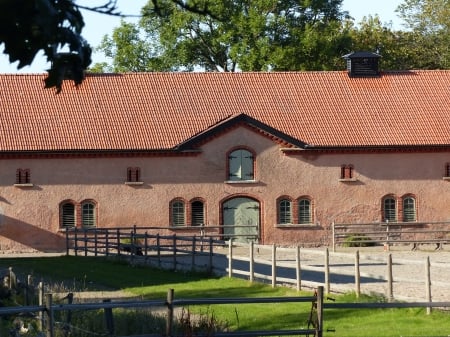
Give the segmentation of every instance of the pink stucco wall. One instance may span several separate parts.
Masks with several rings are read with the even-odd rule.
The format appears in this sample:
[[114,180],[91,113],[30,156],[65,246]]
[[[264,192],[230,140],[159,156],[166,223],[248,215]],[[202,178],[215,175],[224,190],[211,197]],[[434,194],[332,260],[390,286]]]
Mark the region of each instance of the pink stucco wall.
[[[179,197],[188,201],[199,197],[205,201],[206,210],[205,215],[206,225],[221,225],[221,203],[228,198],[241,195],[260,201],[261,242],[291,245],[313,245],[328,244],[330,239],[330,226],[331,222],[369,222],[381,220],[381,198],[389,193],[399,197],[408,194],[416,195],[418,221],[450,221],[450,181],[442,180],[445,164],[450,159],[450,154],[445,152],[437,153],[389,153],[303,154],[287,155],[281,150],[282,146],[261,134],[244,127],[239,127],[221,135],[202,145],[200,154],[192,156],[107,157],[89,158],[63,157],[59,158],[1,159],[0,176],[0,251],[21,250],[63,250],[65,246],[64,238],[59,230],[59,204],[64,200],[82,201],[90,198],[97,203],[98,227],[121,226],[160,226],[169,227],[169,204],[172,199]],[[285,227],[277,226],[277,211],[276,198],[285,195],[295,198],[304,195],[312,197],[314,208],[314,225]],[[256,183],[226,184],[226,152],[237,146],[246,146],[256,152]],[[16,168],[30,168],[32,187],[13,187]],[[130,186],[125,184],[126,170],[129,166],[141,168],[143,186]],[[356,181],[339,182],[341,164],[353,164]]]

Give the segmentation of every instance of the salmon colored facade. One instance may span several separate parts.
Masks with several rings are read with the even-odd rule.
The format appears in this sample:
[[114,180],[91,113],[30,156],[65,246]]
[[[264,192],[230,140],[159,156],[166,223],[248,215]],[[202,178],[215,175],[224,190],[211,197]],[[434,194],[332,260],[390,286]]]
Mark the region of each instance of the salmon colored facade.
[[[389,221],[450,221],[450,127],[448,122],[450,94],[436,89],[441,83],[450,84],[450,72],[430,72],[403,75],[389,74],[377,78],[349,80],[346,72],[249,74],[238,77],[227,74],[129,74],[119,77],[89,76],[79,90],[66,85],[60,95],[40,89],[37,75],[0,76],[0,83],[10,91],[0,95],[1,142],[0,155],[0,251],[65,250],[64,230],[67,226],[88,227],[156,226],[165,228],[165,233],[183,233],[201,224],[212,227],[221,227],[220,232],[243,240],[254,239],[265,244],[315,246],[331,244],[331,223],[352,223]],[[433,96],[410,92],[424,81],[434,84]],[[177,92],[179,101],[175,102],[170,87]],[[426,83],[417,91],[431,90]],[[329,81],[339,83],[331,90]],[[234,82],[232,90],[223,83]],[[359,111],[351,112],[353,105],[359,106]],[[369,95],[377,90],[376,100]],[[396,89],[397,95],[386,93]],[[19,91],[21,86],[28,96]]]

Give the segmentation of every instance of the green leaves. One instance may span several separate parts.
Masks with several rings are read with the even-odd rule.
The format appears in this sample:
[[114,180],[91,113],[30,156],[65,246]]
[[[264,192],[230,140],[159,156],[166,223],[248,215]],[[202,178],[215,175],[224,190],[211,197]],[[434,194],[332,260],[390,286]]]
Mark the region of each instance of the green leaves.
[[[142,10],[143,17],[138,26],[132,27],[139,30],[140,34],[133,34],[133,39],[122,39],[116,33],[124,30],[128,24],[122,23],[121,27],[115,29],[111,37],[107,37],[99,49],[113,56],[113,70],[118,71],[135,71],[132,67],[142,55],[132,50],[140,45],[151,46],[150,52],[152,59],[161,62],[146,62],[149,67],[138,71],[203,69],[207,71],[255,71],[278,70],[328,69],[333,67],[336,59],[348,51],[348,43],[341,31],[342,21],[346,14],[340,10],[342,0],[207,0],[191,0],[187,1],[169,0],[151,0]],[[164,69],[152,67],[164,64]],[[321,40],[315,42],[313,38]]]
[[[1,0],[0,5],[0,43],[4,43],[4,53],[8,54],[11,63],[18,61],[18,69],[31,64],[38,51],[42,50],[46,56],[48,61],[52,63],[49,74],[45,82],[45,87],[56,87],[58,92],[61,90],[62,82],[67,76],[73,79],[76,85],[80,84],[84,76],[84,71],[91,62],[91,48],[80,34],[84,25],[83,18],[77,6],[70,0]],[[69,52],[60,53],[63,47]]]

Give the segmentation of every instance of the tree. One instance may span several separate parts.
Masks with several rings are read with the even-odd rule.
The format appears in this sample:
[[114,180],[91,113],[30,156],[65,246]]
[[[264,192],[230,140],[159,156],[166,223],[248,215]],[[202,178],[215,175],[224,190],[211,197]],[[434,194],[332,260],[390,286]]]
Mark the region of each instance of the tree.
[[399,15],[404,21],[406,27],[410,33],[409,38],[413,41],[417,55],[420,55],[423,61],[423,68],[430,69],[440,68],[441,69],[446,69],[450,68],[450,52],[449,48],[450,40],[450,2],[446,0],[406,0],[398,8]]
[[120,26],[113,31],[111,38],[105,36],[102,41],[99,48],[109,58],[113,59],[112,66],[106,63],[96,64],[90,70],[93,72],[125,72],[129,71],[138,72],[148,71],[150,69],[157,71],[168,71],[172,70],[167,61],[163,58],[159,57],[159,46],[155,42],[157,40],[152,31],[148,32],[145,38],[141,37],[142,33],[136,25],[122,21]]
[[416,68],[418,60],[412,55],[411,40],[407,32],[392,30],[390,26],[382,23],[378,15],[370,16],[365,17],[355,26],[351,23],[350,33],[352,41],[352,50],[357,51],[365,50],[378,53],[382,56],[381,61],[381,68],[384,70],[403,70]]
[[[142,9],[142,18],[138,25],[131,25],[123,22],[114,32],[111,37],[106,36],[98,49],[113,59],[112,69],[105,70],[122,71],[191,70],[199,68],[209,71],[217,71],[306,70],[334,69],[340,56],[349,48],[350,40],[342,24],[346,14],[340,10],[342,0],[216,0],[181,1],[171,0],[152,0]],[[141,47],[148,48],[150,54],[142,55]]]
[[4,53],[8,54],[11,63],[18,61],[18,68],[30,65],[38,52],[42,50],[51,66],[48,72],[48,76],[45,80],[45,87],[56,87],[60,92],[63,79],[68,76],[74,81],[76,85],[80,84],[84,77],[84,71],[91,62],[91,48],[81,35],[84,24],[80,9],[84,9],[112,15],[120,15],[116,9],[116,0],[110,0],[103,5],[96,7],[85,7],[78,5],[72,0],[1,0],[0,5],[0,44],[4,43]]

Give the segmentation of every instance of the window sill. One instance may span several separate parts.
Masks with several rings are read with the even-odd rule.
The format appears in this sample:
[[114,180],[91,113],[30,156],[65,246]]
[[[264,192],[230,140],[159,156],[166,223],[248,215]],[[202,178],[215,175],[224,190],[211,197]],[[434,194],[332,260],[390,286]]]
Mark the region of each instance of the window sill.
[[140,181],[134,182],[127,182],[129,181],[125,182],[125,185],[134,186],[139,186],[144,184],[145,183]]
[[223,183],[230,184],[255,184],[260,182],[256,180],[228,180]]
[[356,178],[346,178],[342,179],[342,178],[337,181],[342,182],[356,182],[359,180]]
[[450,181],[450,176],[445,176],[441,178],[444,180],[449,181]]
[[276,223],[275,228],[318,228],[319,226],[319,225],[312,223],[308,223],[304,224],[277,224]]
[[195,225],[180,225],[176,226],[173,225],[169,228],[172,230],[201,230],[205,228],[205,226]]
[[32,187],[35,185],[31,183],[26,183],[24,184],[14,184],[14,187],[23,188]]

